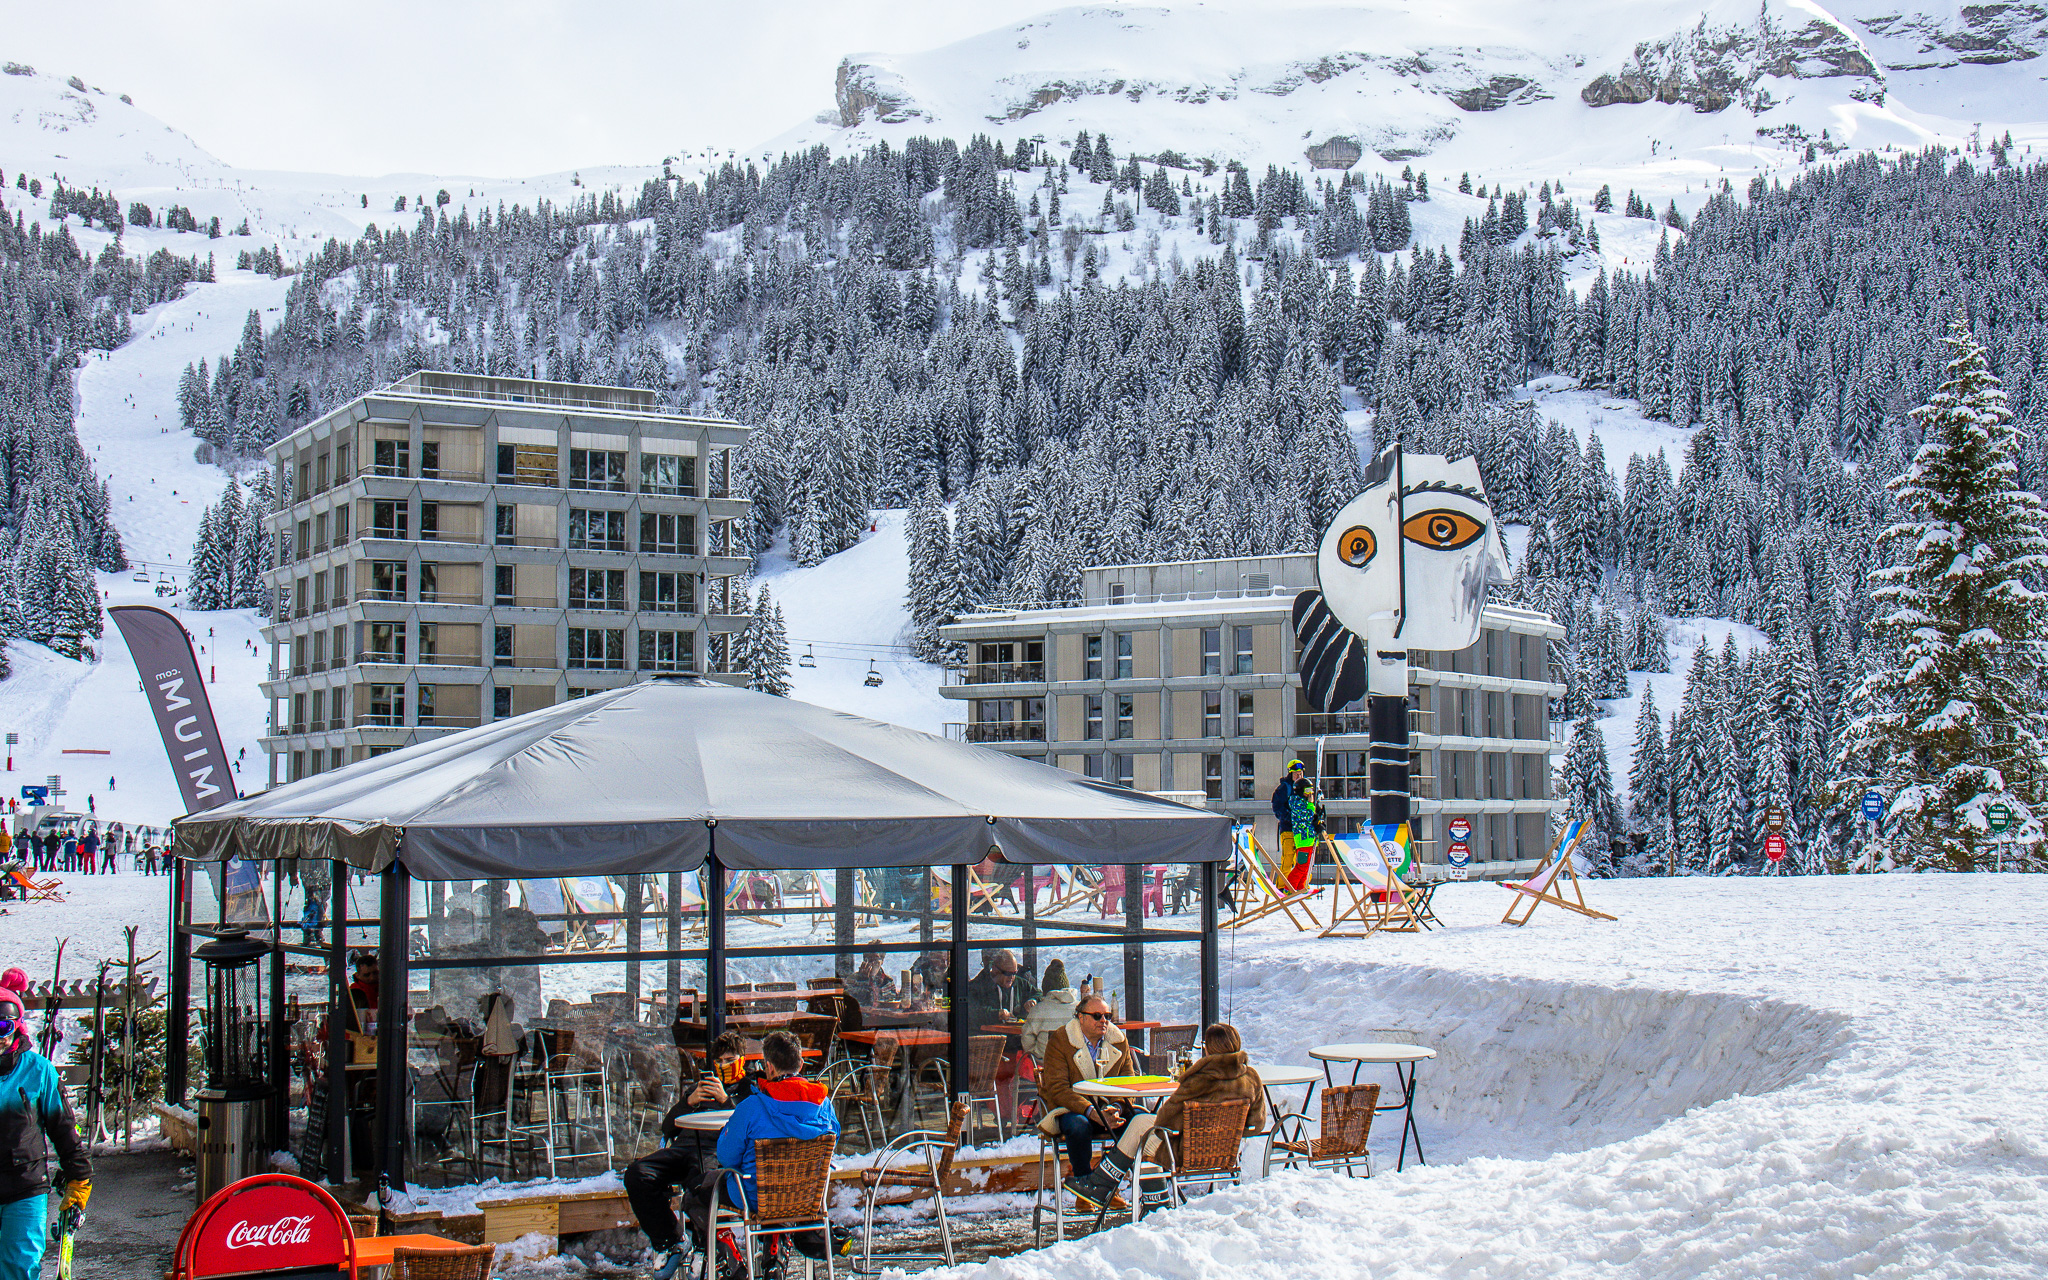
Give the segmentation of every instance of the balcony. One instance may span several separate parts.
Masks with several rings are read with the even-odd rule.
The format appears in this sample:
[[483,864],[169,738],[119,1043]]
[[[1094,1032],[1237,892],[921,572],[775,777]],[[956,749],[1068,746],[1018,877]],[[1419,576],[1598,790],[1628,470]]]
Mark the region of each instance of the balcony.
[[480,717],[475,715],[421,715],[418,719],[418,727],[427,728],[457,729],[476,727],[481,723]]
[[381,588],[365,588],[357,592],[355,598],[357,602],[380,602],[403,603],[407,602],[406,591],[402,588],[385,589]]
[[475,606],[484,603],[481,595],[453,593],[421,590],[419,603],[426,604]]
[[364,728],[406,728],[403,712],[373,712],[357,713],[354,723],[355,727]]
[[461,471],[444,468],[433,468],[423,467],[420,472],[419,480],[465,483],[483,483],[484,477],[482,472]]
[[494,596],[494,605],[501,608],[510,607],[514,608],[553,609],[557,607],[556,597],[510,596]]
[[[1298,713],[1295,717],[1294,737],[1308,737],[1350,735],[1367,736],[1371,733],[1370,716],[1367,711],[1329,713]],[[1410,732],[1434,732],[1429,727],[1435,712],[1410,707],[1408,711],[1408,727]]]
[[1046,740],[1045,724],[1042,720],[1021,722],[1000,722],[948,723],[945,727],[948,740],[976,743],[1019,742],[1042,742]]
[[482,665],[481,655],[473,654],[444,654],[422,653],[418,661],[418,665],[433,666],[463,666],[472,667]]
[[554,657],[540,657],[528,655],[508,655],[500,654],[493,657],[493,665],[498,668],[545,670],[553,670],[558,668],[560,664]]
[[948,682],[968,685],[1039,683],[1045,682],[1045,663],[1041,661],[1018,663],[981,663],[947,669]]
[[495,534],[494,545],[501,547],[525,547],[553,549],[559,546],[559,539],[553,536],[545,537],[526,535]]
[[402,665],[409,661],[404,651],[362,651],[357,654],[356,661],[360,664],[379,664]]

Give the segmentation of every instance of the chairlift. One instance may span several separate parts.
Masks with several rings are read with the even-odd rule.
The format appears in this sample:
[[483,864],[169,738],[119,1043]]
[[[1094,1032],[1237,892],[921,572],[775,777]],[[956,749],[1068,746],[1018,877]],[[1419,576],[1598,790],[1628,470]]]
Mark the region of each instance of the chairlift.
[[871,659],[870,669],[863,682],[865,687],[873,688],[883,686],[884,680],[876,668],[875,661]]
[[139,569],[133,574],[132,581],[139,583],[147,584],[151,582],[149,572],[145,569]]
[[816,668],[816,663],[814,653],[814,646],[807,646],[806,652],[799,658],[799,666],[803,668]]

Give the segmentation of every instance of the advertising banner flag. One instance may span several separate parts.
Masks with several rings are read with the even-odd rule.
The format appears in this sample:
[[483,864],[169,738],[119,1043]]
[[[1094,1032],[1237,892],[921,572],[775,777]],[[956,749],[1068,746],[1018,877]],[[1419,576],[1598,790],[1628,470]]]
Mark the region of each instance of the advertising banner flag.
[[150,606],[118,606],[108,610],[126,641],[150,704],[188,813],[205,810],[237,798],[229,761],[207,698],[193,646],[181,622],[169,612]]

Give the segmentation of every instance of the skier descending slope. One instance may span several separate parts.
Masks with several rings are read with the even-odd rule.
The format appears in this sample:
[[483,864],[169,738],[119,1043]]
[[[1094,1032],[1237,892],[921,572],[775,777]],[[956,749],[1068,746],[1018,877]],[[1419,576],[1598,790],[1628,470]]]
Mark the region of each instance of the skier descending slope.
[[20,993],[11,986],[0,986],[0,1280],[35,1280],[40,1274],[46,1234],[49,1156],[58,1156],[64,1183],[63,1208],[83,1210],[91,1192],[91,1169],[53,1063],[36,1051],[24,1028],[25,1008]]

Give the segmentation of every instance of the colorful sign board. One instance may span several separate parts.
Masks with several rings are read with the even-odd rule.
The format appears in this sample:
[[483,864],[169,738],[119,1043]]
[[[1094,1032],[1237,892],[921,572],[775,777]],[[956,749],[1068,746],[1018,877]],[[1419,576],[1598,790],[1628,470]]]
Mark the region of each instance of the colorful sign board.
[[1782,834],[1774,832],[1767,836],[1765,844],[1766,857],[1773,862],[1781,861],[1787,854],[1787,840]]
[[1765,823],[1768,830],[1774,832],[1782,830],[1785,824],[1786,818],[1785,810],[1778,806],[1771,806],[1766,809],[1765,818]]
[[1881,793],[1871,789],[1864,796],[1862,802],[1862,813],[1866,820],[1873,822],[1879,821],[1883,817],[1886,807],[1885,800]]
[[1990,830],[1993,834],[2001,834],[2014,824],[2015,815],[2011,807],[2002,802],[1995,802],[1986,807],[1985,818]]
[[1446,830],[1451,840],[1455,842],[1466,842],[1472,834],[1473,828],[1469,819],[1462,817],[1452,818],[1448,823]]

